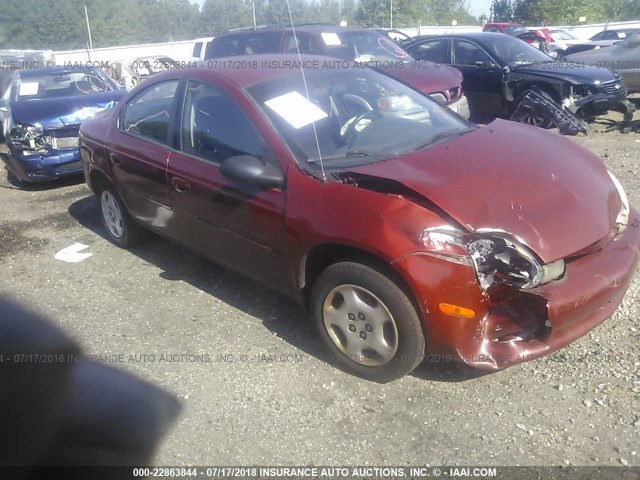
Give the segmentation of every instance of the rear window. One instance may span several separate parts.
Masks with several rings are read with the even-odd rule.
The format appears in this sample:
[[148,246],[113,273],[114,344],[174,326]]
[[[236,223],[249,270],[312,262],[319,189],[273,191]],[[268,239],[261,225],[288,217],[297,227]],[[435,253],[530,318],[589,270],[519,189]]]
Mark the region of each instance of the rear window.
[[281,42],[282,32],[253,32],[247,34],[216,37],[215,39],[210,42],[206,50],[205,59],[243,55],[279,53],[281,48]]

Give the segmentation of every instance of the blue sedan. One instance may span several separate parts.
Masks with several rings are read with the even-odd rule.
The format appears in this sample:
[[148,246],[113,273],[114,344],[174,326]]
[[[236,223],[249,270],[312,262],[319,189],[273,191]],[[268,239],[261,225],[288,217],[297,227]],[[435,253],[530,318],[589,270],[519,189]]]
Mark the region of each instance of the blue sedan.
[[78,134],[81,122],[100,111],[114,106],[126,93],[99,68],[48,68],[5,71],[5,87],[0,104],[0,156],[10,173],[22,182],[43,182],[83,173],[78,146]]

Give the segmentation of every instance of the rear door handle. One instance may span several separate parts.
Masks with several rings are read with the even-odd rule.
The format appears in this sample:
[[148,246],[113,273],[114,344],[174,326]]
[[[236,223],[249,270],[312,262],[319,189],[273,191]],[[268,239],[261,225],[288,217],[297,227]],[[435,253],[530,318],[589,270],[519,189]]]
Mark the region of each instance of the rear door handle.
[[114,153],[110,153],[110,159],[113,164],[118,165],[121,163],[122,159],[122,157],[118,154]]
[[190,186],[189,182],[179,177],[173,177],[171,182],[172,184],[173,189],[177,191],[178,192],[182,192],[190,190]]

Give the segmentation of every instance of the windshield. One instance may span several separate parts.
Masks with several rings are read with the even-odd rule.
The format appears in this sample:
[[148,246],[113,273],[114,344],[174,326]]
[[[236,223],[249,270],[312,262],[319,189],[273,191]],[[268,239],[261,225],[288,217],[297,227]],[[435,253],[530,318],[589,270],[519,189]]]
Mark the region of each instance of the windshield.
[[358,31],[336,32],[329,32],[321,33],[322,39],[327,47],[329,55],[350,60],[354,60],[360,62],[392,61],[397,62],[399,61],[406,62],[414,60],[407,53],[390,39],[376,31],[368,30],[356,30]]
[[489,52],[495,55],[504,64],[512,66],[525,65],[533,65],[553,61],[553,59],[535,47],[522,40],[514,37],[504,36],[491,36],[491,38],[483,39],[484,45],[488,48]]
[[116,89],[109,78],[102,71],[91,69],[66,71],[30,71],[21,73],[15,94],[15,100],[23,100],[62,97],[84,95],[107,92]]
[[322,156],[324,167],[329,169],[379,161],[425,147],[438,140],[470,131],[472,127],[456,114],[392,79],[372,70],[354,68],[304,70],[309,95],[308,100],[301,74],[296,72],[287,76],[252,86],[247,90],[274,125],[304,169],[313,171],[320,168],[319,160]]

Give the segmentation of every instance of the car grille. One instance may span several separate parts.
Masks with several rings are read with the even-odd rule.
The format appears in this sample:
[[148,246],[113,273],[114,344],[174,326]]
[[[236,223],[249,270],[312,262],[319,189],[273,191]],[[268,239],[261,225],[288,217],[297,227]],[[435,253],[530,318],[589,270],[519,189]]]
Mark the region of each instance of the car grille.
[[72,162],[64,164],[63,164],[55,168],[55,172],[59,174],[72,173],[70,172],[81,171],[82,169],[82,163],[80,160]]
[[602,89],[606,94],[612,95],[622,91],[623,87],[623,81],[621,78],[614,80],[608,81],[601,84]]
[[462,91],[460,87],[457,87],[449,89],[449,96],[450,98],[449,103],[455,102],[456,101],[460,99]]

